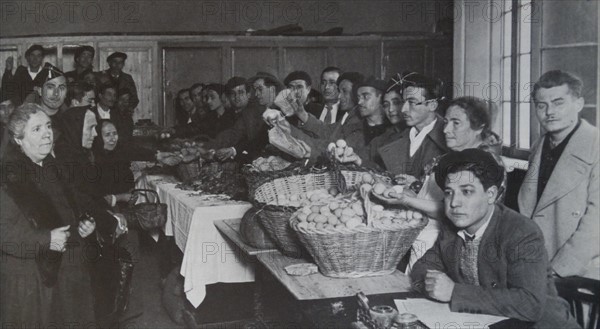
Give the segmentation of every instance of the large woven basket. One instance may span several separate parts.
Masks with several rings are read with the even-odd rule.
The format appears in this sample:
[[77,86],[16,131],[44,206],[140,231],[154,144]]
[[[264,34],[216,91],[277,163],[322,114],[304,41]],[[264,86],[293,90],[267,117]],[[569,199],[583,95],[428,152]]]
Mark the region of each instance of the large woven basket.
[[[305,256],[309,256],[303,248],[297,236],[289,225],[289,221],[292,216],[300,207],[277,205],[278,197],[287,197],[320,189],[325,189],[338,186],[333,172],[329,172],[314,173],[276,178],[261,185],[254,191],[254,204],[260,211],[258,212],[260,220],[265,229],[282,253],[287,256],[299,258]],[[342,170],[342,174],[348,186],[354,186],[361,182],[363,173],[365,172]]]
[[278,178],[299,175],[307,172],[309,170],[305,167],[303,167],[301,162],[292,163],[292,164],[286,168],[282,170],[264,171],[260,171],[254,168],[250,165],[247,165],[242,168],[242,172],[246,181],[248,188],[249,196],[250,200],[253,200],[255,193],[256,189],[265,183],[273,180]]
[[[348,228],[344,227],[324,229],[300,227],[296,211],[290,220],[290,226],[296,233],[303,245],[311,255],[322,274],[330,277],[343,278],[353,278],[371,276],[387,275],[393,273],[403,256],[407,253],[419,234],[428,223],[428,218],[424,217],[415,225],[402,225],[396,224],[386,225],[378,224]],[[365,206],[367,214],[371,212],[368,197]]]

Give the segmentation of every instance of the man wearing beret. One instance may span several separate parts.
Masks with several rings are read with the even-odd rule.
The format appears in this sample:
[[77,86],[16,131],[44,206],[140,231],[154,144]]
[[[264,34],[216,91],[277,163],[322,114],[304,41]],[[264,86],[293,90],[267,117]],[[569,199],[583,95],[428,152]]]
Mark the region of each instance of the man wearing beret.
[[70,83],[84,80],[84,76],[90,72],[93,72],[93,60],[95,55],[95,51],[93,47],[86,45],[77,48],[74,55],[75,66],[75,70],[70,71],[65,73],[66,80]]
[[128,89],[131,93],[130,105],[132,109],[135,109],[139,103],[138,92],[132,76],[124,72],[123,69],[127,55],[121,52],[115,52],[107,57],[107,62],[109,66],[109,69],[102,71],[99,76],[100,83],[110,82],[115,85],[117,90]]
[[298,127],[309,134],[316,136],[313,140],[296,136],[307,142],[311,148],[311,158],[313,160],[325,151],[328,143],[341,139],[345,140],[349,146],[353,147],[355,154],[361,159],[356,159],[361,164],[369,159],[369,144],[376,137],[380,135],[387,129],[388,123],[383,112],[382,99],[386,83],[382,80],[371,77],[366,80],[358,82],[354,88],[356,92],[357,105],[348,116],[344,124],[335,124],[329,126],[336,127],[330,130],[323,128],[323,123],[321,122],[312,115],[308,115],[301,109],[295,109],[295,113],[303,123]]
[[539,226],[543,232],[553,271],[558,276],[581,276],[600,279],[600,247],[598,243],[600,224],[598,207],[600,202],[599,189],[599,136],[598,129],[579,117],[579,113],[584,107],[584,100],[582,96],[583,84],[580,79],[569,73],[557,70],[544,73],[533,87],[532,97],[535,105],[535,112],[542,128],[546,132],[532,148],[529,160],[529,169],[519,192],[519,209],[522,214],[533,219]]
[[12,64],[13,60],[9,61],[7,59],[7,64],[2,80],[3,89],[8,89],[3,92],[5,98],[11,100],[14,105],[18,106],[22,104],[27,96],[34,90],[34,86],[33,81],[41,70],[45,53],[44,48],[40,45],[31,45],[24,54],[28,64],[28,67],[22,66],[18,66],[13,77],[12,72]]
[[416,262],[410,275],[414,289],[449,305],[450,311],[489,314],[507,317],[514,321],[509,327],[558,328],[580,328],[571,315],[567,303],[558,296],[552,277],[542,233],[537,225],[523,215],[495,202],[503,177],[504,169],[488,152],[477,149],[467,149],[462,151],[449,153],[441,158],[435,174],[436,182],[444,192],[445,213],[449,221],[445,223],[435,244],[423,257]]

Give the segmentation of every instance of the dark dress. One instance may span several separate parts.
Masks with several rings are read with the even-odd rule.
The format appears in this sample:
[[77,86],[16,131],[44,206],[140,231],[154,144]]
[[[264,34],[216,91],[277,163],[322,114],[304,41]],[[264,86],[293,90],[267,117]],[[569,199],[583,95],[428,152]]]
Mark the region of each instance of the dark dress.
[[[125,193],[131,191],[134,187],[134,181],[133,174],[130,167],[131,163],[127,156],[128,152],[128,145],[123,146],[121,139],[119,134],[119,140],[116,148],[112,151],[105,150],[103,140],[100,136],[96,137],[93,148],[95,163],[100,175],[99,182],[94,186],[99,190],[99,194],[103,196],[113,194]],[[97,127],[101,127],[102,123],[100,121]]]
[[[96,209],[85,208],[86,204],[62,180],[63,167],[50,155],[43,161],[41,166],[35,164],[16,148],[12,148],[3,161],[1,213],[2,224],[2,290],[2,321],[6,323],[14,321],[25,327],[32,327],[37,323],[43,324],[54,323],[59,327],[65,327],[70,323],[78,323],[80,327],[94,325],[93,299],[90,281],[89,266],[99,256],[94,233],[84,240],[77,232],[80,215],[85,211],[96,214]],[[67,249],[63,254],[49,250],[50,232],[53,228],[71,225],[70,229],[71,235],[68,241]],[[42,275],[42,268],[49,269],[50,275]],[[58,265],[53,267],[49,263]]]

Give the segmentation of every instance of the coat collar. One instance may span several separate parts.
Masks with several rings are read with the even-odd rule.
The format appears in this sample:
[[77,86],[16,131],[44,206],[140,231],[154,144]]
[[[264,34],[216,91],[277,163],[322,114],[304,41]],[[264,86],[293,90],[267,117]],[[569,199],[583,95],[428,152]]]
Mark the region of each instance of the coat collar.
[[[530,212],[533,214],[545,208],[574,189],[583,179],[587,179],[590,165],[598,161],[598,131],[583,119],[577,131],[573,134],[556,165],[548,182],[536,206],[537,187],[537,183],[539,172],[535,171],[531,173],[536,176],[531,178],[530,187],[524,196],[524,206],[529,209],[524,209],[526,214]],[[539,168],[544,139],[548,136],[544,136],[537,145],[532,159],[531,168]]]

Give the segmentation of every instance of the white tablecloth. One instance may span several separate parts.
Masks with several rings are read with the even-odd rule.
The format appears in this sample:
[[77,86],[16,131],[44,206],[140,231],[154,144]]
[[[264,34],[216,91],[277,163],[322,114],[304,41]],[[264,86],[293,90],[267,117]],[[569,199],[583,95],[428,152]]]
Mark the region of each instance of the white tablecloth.
[[243,282],[254,281],[254,269],[253,264],[248,262],[237,252],[234,244],[228,240],[223,238],[212,222],[217,220],[241,218],[251,206],[249,202],[215,200],[210,198],[200,196],[198,192],[180,190],[175,188],[176,182],[173,177],[156,175],[141,176],[136,185],[140,188],[149,187],[157,191],[162,202],[168,204],[168,216],[164,235],[173,236],[178,247],[182,250],[184,255],[180,274],[184,276],[184,290],[188,299],[197,308],[206,296],[206,285],[221,282]]

